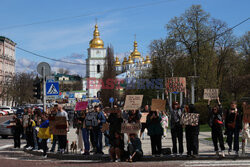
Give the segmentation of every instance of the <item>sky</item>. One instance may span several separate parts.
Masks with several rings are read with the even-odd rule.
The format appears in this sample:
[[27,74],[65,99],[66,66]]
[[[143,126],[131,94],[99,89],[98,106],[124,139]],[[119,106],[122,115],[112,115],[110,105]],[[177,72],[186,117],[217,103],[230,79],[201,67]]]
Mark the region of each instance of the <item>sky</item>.
[[[194,4],[201,5],[203,10],[209,13],[212,17],[225,21],[230,28],[250,16],[250,12],[249,8],[250,4],[250,0],[136,0],[91,0],[44,0],[40,1],[28,0],[0,0],[0,11],[1,17],[0,32],[0,36],[4,36],[9,38],[15,42],[17,46],[41,55],[56,59],[80,63],[84,63],[87,56],[87,50],[89,43],[93,36],[94,26],[97,20],[101,37],[106,48],[110,43],[113,47],[116,55],[121,58],[129,53],[133,48],[134,35],[136,34],[136,39],[138,43],[138,49],[144,57],[149,53],[149,46],[151,41],[161,38],[165,38],[167,34],[165,26],[173,17],[179,16]],[[73,74],[78,74],[85,77],[85,65],[73,65],[52,61],[29,54],[16,48],[16,72],[29,72],[36,71],[36,67],[39,62],[48,62],[54,71],[60,68],[67,68]],[[242,36],[250,27],[250,19],[248,21],[234,29],[235,36]],[[29,26],[15,26],[18,25],[25,25],[39,22],[42,24],[33,24]],[[56,21],[47,21],[59,18],[66,18]]]

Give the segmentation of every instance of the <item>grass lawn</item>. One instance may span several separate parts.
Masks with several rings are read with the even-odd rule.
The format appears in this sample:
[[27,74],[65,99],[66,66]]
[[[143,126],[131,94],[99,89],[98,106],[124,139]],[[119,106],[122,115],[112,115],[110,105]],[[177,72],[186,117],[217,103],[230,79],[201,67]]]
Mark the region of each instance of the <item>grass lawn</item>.
[[[205,140],[212,141],[212,138],[205,138]],[[242,142],[242,137],[239,137],[239,142]],[[224,137],[224,142],[226,142],[226,137]]]
[[200,132],[211,132],[211,129],[208,124],[203,124],[205,125],[200,125]]

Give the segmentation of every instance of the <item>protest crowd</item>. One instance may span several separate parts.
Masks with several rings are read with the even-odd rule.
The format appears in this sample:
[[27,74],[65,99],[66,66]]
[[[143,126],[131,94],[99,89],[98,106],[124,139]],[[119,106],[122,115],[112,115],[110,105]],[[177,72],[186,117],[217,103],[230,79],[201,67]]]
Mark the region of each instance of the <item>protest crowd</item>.
[[[167,131],[170,130],[172,139],[172,150],[171,152],[174,157],[183,156],[184,150],[183,144],[184,136],[186,137],[186,153],[188,157],[196,158],[199,154],[199,113],[193,104],[186,104],[186,101],[180,106],[176,100],[170,104],[168,100],[152,99],[152,106],[146,105],[140,108],[141,102],[143,97],[139,97],[139,107],[126,104],[122,107],[115,104],[111,107],[103,107],[101,103],[88,105],[88,102],[79,102],[80,107],[76,107],[73,119],[73,129],[77,135],[77,142],[67,143],[67,133],[69,130],[69,116],[61,104],[56,104],[45,112],[38,108],[26,108],[24,115],[20,119],[15,116],[13,117],[14,143],[14,148],[20,148],[20,137],[22,133],[25,138],[27,143],[24,149],[36,151],[41,149],[44,157],[47,157],[47,151],[62,154],[66,153],[69,148],[75,152],[79,151],[83,156],[92,155],[103,155],[103,147],[108,146],[111,161],[115,162],[126,161],[130,162],[139,161],[143,156],[143,148],[141,140],[146,135],[150,136],[152,156],[163,156],[162,145],[162,140],[166,140]],[[225,127],[226,142],[229,148],[227,152],[229,156],[234,150],[237,156],[239,153],[239,134],[242,129],[242,112],[235,101],[232,101],[227,111],[223,109],[219,98],[216,98],[217,105],[211,106],[210,103],[211,99],[208,99],[208,110],[209,114],[208,123],[211,128],[211,135],[214,146],[215,155],[225,157],[225,149],[223,137],[223,131]],[[47,145],[49,140],[53,144],[50,149]],[[147,134],[144,133],[147,128]]]

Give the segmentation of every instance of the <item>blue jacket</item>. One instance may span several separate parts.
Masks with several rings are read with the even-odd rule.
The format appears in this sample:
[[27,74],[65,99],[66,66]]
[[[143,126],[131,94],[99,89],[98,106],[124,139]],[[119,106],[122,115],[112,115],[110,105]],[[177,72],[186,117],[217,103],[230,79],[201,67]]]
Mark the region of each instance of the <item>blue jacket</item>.
[[97,118],[99,119],[97,120],[101,120],[100,121],[99,125],[98,125],[101,130],[103,123],[107,122],[106,121],[106,119],[102,111],[101,110],[98,114]]

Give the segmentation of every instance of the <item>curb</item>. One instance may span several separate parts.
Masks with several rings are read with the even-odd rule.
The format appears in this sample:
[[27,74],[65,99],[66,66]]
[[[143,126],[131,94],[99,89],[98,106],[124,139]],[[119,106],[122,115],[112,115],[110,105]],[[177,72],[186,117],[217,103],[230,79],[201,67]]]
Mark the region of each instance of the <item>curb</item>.
[[[162,157],[155,157],[148,155],[145,156],[140,160],[145,162],[150,161],[178,161],[183,160],[181,161],[196,160],[249,160],[250,158],[250,154],[246,154],[246,156],[239,156],[239,157],[231,155],[229,157],[228,155],[225,157],[218,157],[210,155],[206,155],[205,154],[201,155],[196,158],[191,158],[186,156],[180,157],[174,157],[170,155],[165,155]],[[109,154],[108,156],[107,154],[101,155],[90,155],[72,154],[63,154],[49,153],[48,151],[47,156],[49,158],[50,158],[62,160],[93,160],[103,162],[109,162],[110,160]],[[24,149],[24,152],[35,155],[40,156],[42,156],[42,152],[31,151]]]

